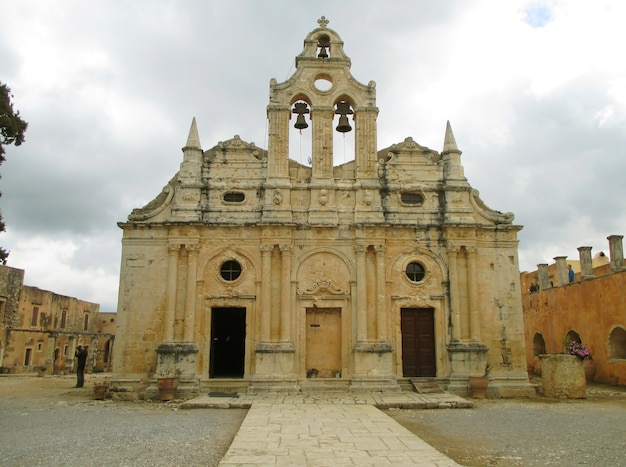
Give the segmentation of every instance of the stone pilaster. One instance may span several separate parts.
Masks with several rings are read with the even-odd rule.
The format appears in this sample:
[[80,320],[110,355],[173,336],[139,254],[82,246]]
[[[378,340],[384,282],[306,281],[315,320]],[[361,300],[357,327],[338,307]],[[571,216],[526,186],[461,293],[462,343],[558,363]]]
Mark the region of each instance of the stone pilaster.
[[260,333],[260,343],[270,343],[271,307],[271,256],[273,245],[266,245],[261,245],[262,265],[262,293]]
[[280,323],[280,341],[284,343],[291,340],[291,294],[291,263],[292,245],[279,245],[281,256],[281,300]]
[[331,107],[314,107],[311,109],[312,133],[312,175],[313,179],[327,179],[333,177],[333,125],[334,109]]
[[176,301],[178,262],[179,253],[180,249],[180,245],[176,244],[168,244],[168,265],[167,288],[166,297],[167,295],[167,305],[164,323],[164,336],[163,338],[165,342],[174,342],[174,327],[176,307]]
[[194,337],[196,304],[197,260],[200,246],[197,244],[185,245],[188,253],[187,262],[187,285],[185,307],[184,336],[183,340],[186,342],[194,342]]
[[385,296],[385,253],[386,247],[383,245],[379,245],[375,247],[376,259],[376,305],[377,327],[377,337],[379,342],[387,342],[388,338],[387,319],[387,312]]
[[480,342],[481,338],[480,329],[480,304],[478,298],[478,290],[476,264],[476,248],[469,248],[466,250],[467,254],[467,261],[468,267],[467,276],[470,320],[470,338],[472,342]]
[[365,343],[368,341],[367,332],[367,306],[366,299],[367,295],[366,266],[365,256],[366,252],[366,247],[363,245],[356,245],[354,248],[356,256],[356,260],[357,292],[356,300],[357,314],[357,345]]
[[460,313],[460,302],[458,288],[458,278],[457,263],[458,247],[454,246],[449,246],[447,250],[448,251],[449,275],[450,307],[452,320],[451,341],[460,341],[462,337]]

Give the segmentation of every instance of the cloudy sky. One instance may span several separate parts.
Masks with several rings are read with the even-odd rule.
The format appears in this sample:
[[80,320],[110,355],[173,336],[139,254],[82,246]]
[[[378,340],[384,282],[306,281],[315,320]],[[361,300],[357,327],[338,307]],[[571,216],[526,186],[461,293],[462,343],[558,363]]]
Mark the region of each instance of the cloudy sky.
[[0,168],[0,205],[8,230],[0,235],[0,245],[10,250],[9,265],[26,270],[25,284],[99,303],[103,311],[116,311],[122,232],[117,226],[131,211],[153,199],[178,169],[192,119],[195,115],[204,150],[236,135],[266,149],[266,115],[271,77],[283,82],[294,72],[294,57],[301,52],[304,39],[323,14],[344,42],[344,51],[352,59],[352,74],[360,83],[377,82],[379,149],[408,138],[441,152],[447,119],[451,121],[469,182],[492,209],[514,212],[520,226],[520,269],[528,271],[560,254],[578,260],[577,247],[584,245],[608,252],[607,235],[626,234],[626,62],[624,58],[626,3],[620,0],[441,0],[371,1],[219,0],[2,0],[2,26],[0,30],[0,80],[12,87],[14,106],[29,124],[24,145],[7,147],[7,160]]

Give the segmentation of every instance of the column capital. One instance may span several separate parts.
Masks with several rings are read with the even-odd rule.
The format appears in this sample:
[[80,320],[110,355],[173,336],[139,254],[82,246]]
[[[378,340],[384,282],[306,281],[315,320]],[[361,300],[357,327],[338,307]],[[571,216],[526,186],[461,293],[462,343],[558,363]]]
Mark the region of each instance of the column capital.
[[273,244],[261,244],[260,247],[261,252],[265,253],[270,252],[273,250],[274,246]]
[[186,244],[185,247],[188,252],[198,253],[200,249],[200,245],[198,244]]
[[361,244],[358,244],[354,246],[354,250],[357,254],[365,252],[367,248],[365,245]]
[[293,250],[293,245],[289,244],[281,244],[280,243],[279,248],[282,253],[287,253]]
[[168,251],[170,255],[174,254],[179,252],[181,245],[179,244],[174,244],[170,243],[169,245],[168,243]]

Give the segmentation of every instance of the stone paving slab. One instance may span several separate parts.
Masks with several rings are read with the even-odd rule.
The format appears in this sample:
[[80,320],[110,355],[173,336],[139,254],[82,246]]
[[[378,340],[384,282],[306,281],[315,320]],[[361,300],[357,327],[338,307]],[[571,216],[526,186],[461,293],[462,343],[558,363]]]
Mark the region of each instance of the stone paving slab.
[[378,466],[385,465],[408,466],[455,466],[459,465],[406,429],[380,410],[390,408],[434,409],[441,408],[472,408],[474,403],[449,393],[423,394],[409,392],[329,393],[320,392],[289,394],[282,392],[269,392],[260,394],[248,394],[201,396],[181,404],[181,408],[241,408],[250,409],[220,466]]
[[342,404],[318,402],[281,402],[275,403],[258,401],[253,403],[232,444],[219,466],[374,466],[388,465],[403,466],[458,466],[458,464],[429,445],[372,405],[355,403]]
[[378,392],[356,393],[320,392],[289,394],[282,392],[269,392],[257,394],[238,394],[233,397],[222,396],[216,397],[205,395],[183,402],[180,407],[184,409],[207,408],[250,408],[253,404],[258,402],[278,404],[283,403],[319,403],[339,405],[349,404],[364,405],[371,405],[381,409],[397,408],[410,409],[463,408],[473,408],[473,402],[456,395],[448,393],[422,394],[411,392]]

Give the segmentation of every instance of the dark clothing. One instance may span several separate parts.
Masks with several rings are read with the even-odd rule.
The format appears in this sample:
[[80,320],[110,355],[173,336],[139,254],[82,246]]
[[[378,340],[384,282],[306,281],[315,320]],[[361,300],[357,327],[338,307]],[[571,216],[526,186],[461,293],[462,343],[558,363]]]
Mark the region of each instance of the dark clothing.
[[88,354],[88,352],[84,347],[80,350],[76,349],[75,354],[76,359],[77,357],[77,382],[76,387],[83,387],[84,383],[84,371]]

